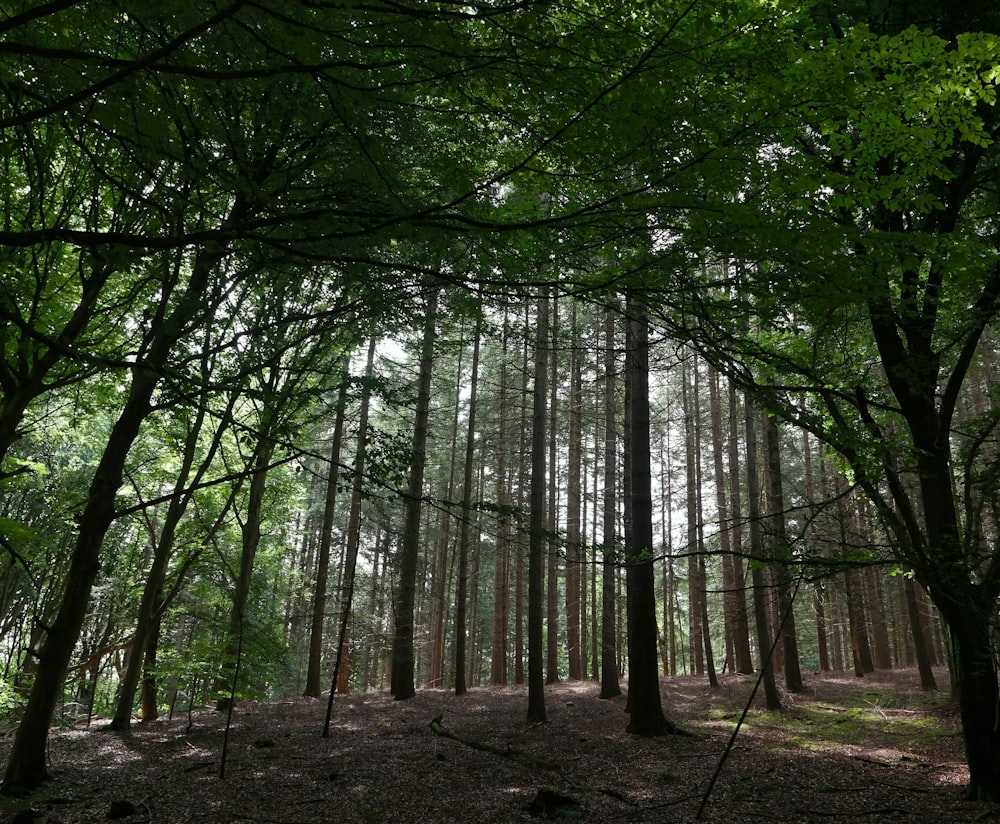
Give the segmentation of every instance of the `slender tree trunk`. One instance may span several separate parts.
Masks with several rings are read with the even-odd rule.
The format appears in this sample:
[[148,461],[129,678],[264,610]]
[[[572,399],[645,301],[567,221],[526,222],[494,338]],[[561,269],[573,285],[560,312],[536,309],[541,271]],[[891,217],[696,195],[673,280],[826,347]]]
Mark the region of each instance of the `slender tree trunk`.
[[713,469],[720,548],[722,553],[723,599],[723,610],[726,646],[726,669],[731,672],[737,671],[735,626],[736,598],[734,559],[730,540],[731,526],[724,471],[721,400],[718,373],[709,365],[708,373]]
[[[439,534],[435,546],[431,587],[430,669],[429,684],[433,687],[441,687],[444,682],[444,664],[449,590],[449,550],[451,543],[451,525],[454,516],[449,507],[442,507],[438,513]],[[460,388],[462,380],[464,347],[459,348],[454,386],[455,399],[449,451],[449,470],[443,497],[448,503],[454,500],[458,455]]]
[[422,511],[423,482],[429,424],[431,382],[436,334],[436,317],[440,286],[434,286],[429,291],[426,302],[417,396],[412,443],[412,454],[399,563],[398,595],[395,612],[395,628],[392,663],[392,692],[397,700],[409,699],[415,695],[414,626],[416,583],[420,546],[420,526]]
[[496,543],[493,580],[494,600],[492,631],[490,680],[493,685],[505,685],[508,679],[509,568],[510,548],[510,522],[504,510],[508,502],[507,453],[507,415],[508,339],[508,311],[505,305],[502,324],[500,362],[500,381],[497,403],[496,479],[495,494],[498,510],[496,518]]
[[581,523],[582,405],[582,388],[581,359],[577,321],[577,309],[575,301],[572,305],[570,325],[571,357],[570,362],[570,393],[568,415],[568,447],[566,529],[566,604],[568,675],[570,680],[580,680],[584,676],[581,652]]
[[605,415],[603,524],[601,638],[601,683],[600,698],[607,699],[621,695],[617,659],[616,624],[617,532],[618,508],[617,504],[616,483],[618,464],[617,456],[615,380],[616,371],[614,313],[610,304],[605,311],[604,322],[605,342],[604,365],[604,411]]
[[785,524],[785,511],[780,451],[780,441],[777,426],[773,417],[768,416],[765,425],[765,439],[768,463],[770,518],[772,538],[771,554],[777,561],[775,568],[778,583],[779,605],[779,629],[782,645],[786,688],[793,693],[800,692],[804,689],[799,658],[793,607],[794,590],[787,564],[791,551]]
[[737,658],[737,671],[743,674],[752,674],[754,671],[750,647],[750,637],[749,618],[746,601],[746,586],[745,563],[742,557],[743,551],[743,534],[741,524],[742,501],[741,496],[739,435],[738,428],[738,396],[734,385],[729,382],[728,391],[729,408],[728,415],[729,498],[731,505],[732,528],[730,532],[733,557],[734,590],[735,602],[734,645]]
[[923,623],[917,598],[917,585],[910,577],[905,577],[904,584],[906,607],[914,653],[916,659],[921,681],[921,689],[925,691],[937,690],[937,686],[931,665],[930,655],[925,640]]
[[559,317],[558,300],[552,299],[551,350],[551,369],[548,384],[549,388],[548,495],[547,526],[548,533],[547,550],[546,617],[546,684],[552,684],[560,682],[558,662],[560,626],[559,601],[559,575],[557,527],[558,497],[557,473],[558,469],[556,449],[558,422],[558,384],[559,346],[557,341]]
[[[515,684],[525,684],[525,555],[531,551],[529,534],[529,547],[523,547],[523,538],[519,538],[520,550],[515,553],[515,607],[514,653]],[[520,431],[524,433],[528,432],[528,422],[529,350],[530,307],[526,305],[524,327],[525,331],[521,367],[522,382],[519,396],[521,400]],[[531,506],[530,502],[525,500],[525,490],[532,484],[529,475],[527,450],[519,449],[517,506],[522,511]],[[532,391],[532,403],[534,404],[534,391]],[[535,469],[532,461],[531,470]]]
[[543,591],[545,527],[546,421],[549,301],[544,295],[538,300],[535,346],[531,452],[528,572],[528,706],[527,717],[529,722],[542,722],[546,720],[543,661]]
[[[145,692],[151,689],[155,692],[154,664],[155,660],[155,643],[149,644],[150,636],[158,636],[159,617],[163,606],[163,590],[170,560],[173,554],[177,527],[193,495],[185,491],[192,474],[197,448],[205,417],[205,405],[201,403],[187,434],[181,465],[168,508],[158,535],[150,534],[153,545],[153,559],[147,575],[137,614],[136,627],[120,685],[116,707],[109,729],[126,730],[130,727],[132,710],[136,690],[142,678]],[[208,455],[195,474],[194,485],[201,480],[221,440],[221,426]],[[208,359],[202,359],[202,380],[207,381],[209,377]],[[155,696],[151,699],[147,696],[143,705],[143,718],[150,704],[155,707]],[[234,392],[226,415],[232,410],[236,396]]]
[[[323,733],[323,737],[328,737],[332,713],[334,696],[342,683],[341,672],[348,668],[348,642],[361,529],[361,511],[364,487],[367,452],[368,424],[375,353],[377,339],[373,337],[369,340],[366,358],[365,377],[361,394],[350,507],[339,602],[340,622],[336,643],[336,653]],[[381,614],[381,610],[377,608],[376,613]]]
[[308,697],[319,697],[322,689],[321,683],[323,635],[326,618],[327,590],[334,517],[336,513],[336,499],[339,476],[339,468],[349,381],[346,371],[342,376],[336,406],[334,426],[330,450],[330,461],[328,473],[313,598],[307,673],[304,695]]
[[693,666],[693,674],[705,675],[705,668],[702,611],[702,600],[704,596],[699,573],[699,562],[697,497],[695,413],[690,395],[688,361],[682,365],[682,404],[684,416],[685,440],[685,455],[687,539],[685,549],[687,556],[688,594],[688,631],[689,653]]
[[246,510],[241,530],[241,552],[240,565],[235,582],[227,636],[220,673],[216,676],[215,691],[219,697],[216,706],[221,712],[229,708],[233,676],[237,669],[240,652],[247,627],[247,610],[256,556],[260,544],[264,494],[266,490],[268,473],[275,448],[275,442],[269,438],[264,425],[254,458]]
[[478,378],[482,318],[481,313],[477,318],[473,347],[463,481],[462,516],[459,544],[459,560],[458,585],[456,597],[455,634],[455,695],[463,695],[467,692],[466,673],[466,636],[467,612],[466,607],[469,547],[472,522],[475,516],[473,505],[473,480]]
[[[817,644],[820,671],[827,672],[830,668],[823,586],[820,582],[815,582],[812,587],[813,593],[813,607],[816,620]],[[816,529],[814,521],[816,516],[815,497],[815,488],[813,470],[811,440],[807,431],[802,431],[803,468],[806,501],[810,517],[805,531],[811,539],[814,535]]]
[[675,732],[675,727],[665,718],[660,697],[657,660],[657,628],[654,569],[652,560],[653,538],[649,404],[648,320],[642,307],[630,295],[627,306],[629,338],[627,353],[626,377],[629,385],[626,425],[626,448],[630,455],[629,476],[630,528],[625,550],[628,612],[628,691],[629,731],[643,735],[654,735]]

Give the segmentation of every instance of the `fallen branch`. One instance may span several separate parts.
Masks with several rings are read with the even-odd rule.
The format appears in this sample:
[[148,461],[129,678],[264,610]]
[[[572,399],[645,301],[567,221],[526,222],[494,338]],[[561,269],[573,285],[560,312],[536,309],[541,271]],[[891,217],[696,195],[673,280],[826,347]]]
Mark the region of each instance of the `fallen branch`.
[[429,724],[430,728],[436,735],[456,741],[468,747],[503,757],[516,759],[525,761],[533,765],[552,770],[559,770],[561,766],[537,758],[520,750],[512,748],[509,744],[505,747],[498,747],[454,734],[442,726],[440,715],[431,720]]

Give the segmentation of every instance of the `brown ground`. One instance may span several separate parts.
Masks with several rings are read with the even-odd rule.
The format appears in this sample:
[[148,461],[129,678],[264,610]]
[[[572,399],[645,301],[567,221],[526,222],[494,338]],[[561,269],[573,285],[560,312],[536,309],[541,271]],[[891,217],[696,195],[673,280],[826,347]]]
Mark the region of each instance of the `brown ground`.
[[[225,716],[210,709],[195,710],[189,731],[187,716],[135,727],[130,734],[107,733],[96,720],[89,728],[54,730],[49,748],[53,783],[30,798],[0,803],[6,821],[29,805],[39,813],[36,822],[98,822],[117,814],[126,824],[204,822],[413,824],[417,822],[515,822],[565,818],[594,822],[692,822],[753,684],[751,678],[726,677],[715,692],[700,678],[665,679],[661,685],[667,714],[695,735],[642,739],[625,733],[624,698],[600,702],[595,684],[558,685],[547,689],[547,723],[526,724],[526,695],[522,689],[475,689],[461,699],[442,691],[421,691],[413,701],[395,702],[386,693],[337,698],[330,738],[321,738],[326,702],[298,698],[238,707],[234,714],[224,781],[219,776]],[[809,678],[809,694],[786,697],[781,715],[752,711],[702,813],[703,820],[734,822],[903,822],[1000,821],[1000,806],[963,801],[965,774],[954,709],[944,694],[921,695],[912,670],[855,679],[849,675]],[[542,788],[557,790],[580,804],[532,814],[531,806]],[[436,718],[455,739],[434,733],[429,723]],[[6,757],[9,735],[0,742],[0,756]]]

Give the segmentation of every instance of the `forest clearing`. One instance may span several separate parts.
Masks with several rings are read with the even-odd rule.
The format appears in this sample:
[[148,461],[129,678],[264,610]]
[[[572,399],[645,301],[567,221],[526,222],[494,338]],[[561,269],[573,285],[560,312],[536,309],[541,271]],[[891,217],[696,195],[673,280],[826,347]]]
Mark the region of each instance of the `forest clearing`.
[[[297,698],[237,706],[233,715],[224,780],[219,778],[225,714],[204,707],[169,720],[134,725],[129,733],[107,732],[107,720],[93,719],[89,728],[72,724],[51,735],[50,762],[55,781],[26,799],[2,799],[6,822],[20,810],[35,809],[37,824],[79,824],[117,817],[124,822],[295,824],[414,824],[418,822],[506,822],[548,820],[607,822],[693,822],[755,680],[745,676],[723,676],[715,690],[701,677],[662,678],[663,703],[687,734],[644,738],[624,733],[625,697],[600,701],[593,681],[548,686],[549,720],[537,725],[524,721],[524,688],[477,687],[461,697],[442,690],[421,690],[412,701],[395,701],[385,692],[336,697],[330,737],[321,738],[325,701]],[[946,692],[920,692],[918,675],[913,669],[869,674],[808,675],[808,692],[786,697],[782,713],[769,713],[754,705],[703,809],[702,820],[734,822],[948,822],[997,821],[1000,805],[965,800],[966,771],[956,711]]]

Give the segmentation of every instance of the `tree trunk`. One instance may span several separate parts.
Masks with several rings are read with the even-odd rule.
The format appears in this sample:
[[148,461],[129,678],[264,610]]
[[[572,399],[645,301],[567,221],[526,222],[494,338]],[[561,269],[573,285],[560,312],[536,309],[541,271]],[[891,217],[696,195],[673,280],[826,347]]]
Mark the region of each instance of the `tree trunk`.
[[601,640],[601,681],[600,698],[607,699],[621,695],[617,661],[616,622],[617,532],[618,511],[616,489],[616,482],[618,463],[617,456],[615,380],[616,371],[614,313],[610,305],[605,310],[604,323],[605,341],[604,364],[604,411],[605,415],[603,517]]
[[684,416],[685,443],[686,513],[687,525],[685,551],[687,558],[688,592],[688,639],[689,655],[692,662],[692,673],[699,676],[705,674],[704,646],[702,616],[702,601],[704,594],[701,585],[698,557],[698,539],[697,486],[695,447],[695,414],[690,397],[688,361],[682,365],[682,404]]
[[991,604],[989,600],[969,593],[964,600],[950,599],[947,605],[938,604],[947,620],[952,649],[952,665],[962,724],[966,756],[970,773],[968,795],[970,799],[993,803],[1000,801],[1000,728],[994,723],[986,724],[983,719],[995,719],[1000,707]]
[[405,700],[415,696],[414,624],[416,583],[420,546],[420,525],[422,510],[423,482],[429,424],[430,396],[436,332],[436,317],[440,286],[434,286],[429,291],[426,304],[420,362],[420,368],[412,443],[412,452],[399,564],[398,596],[395,612],[395,629],[392,664],[392,692],[397,700]]
[[[77,533],[61,603],[40,650],[35,678],[12,746],[0,792],[11,795],[26,793],[47,780],[45,755],[48,731],[62,685],[62,681],[83,625],[93,585],[99,570],[101,545],[115,517],[115,497],[122,484],[127,457],[144,421],[152,411],[151,400],[172,349],[190,321],[202,309],[211,274],[226,255],[223,249],[202,253],[194,263],[187,288],[174,310],[165,319],[161,314],[148,336],[149,346],[132,371],[132,381],[126,401],[110,435],[91,482],[84,508],[77,520]],[[234,205],[232,215],[242,207]]]
[[[527,548],[521,543],[521,551],[515,551],[514,643],[515,684],[525,684],[525,555],[531,551],[530,534]],[[529,337],[526,332],[530,327],[530,307],[526,305],[524,325],[525,332],[522,350],[521,370],[522,380],[520,396],[523,400],[520,406],[520,432],[528,433],[528,406],[527,402],[530,371],[529,366]],[[518,477],[517,506],[522,512],[532,504],[525,499],[525,490],[532,484],[528,473],[534,470],[533,450],[530,457],[532,460],[529,471],[527,450],[518,448]],[[532,393],[533,405],[536,401]]]
[[583,667],[581,649],[581,521],[582,403],[581,348],[579,344],[580,333],[577,324],[577,306],[573,301],[570,324],[570,392],[568,414],[568,448],[566,526],[566,633],[569,680],[579,680],[583,678]]
[[735,606],[734,643],[737,671],[743,674],[750,674],[754,671],[750,647],[750,636],[749,619],[746,601],[746,579],[743,555],[743,536],[740,524],[742,505],[741,497],[738,419],[738,398],[735,386],[731,382],[728,387],[729,410],[728,417],[729,495],[732,520],[731,543],[733,554],[733,563]]
[[748,514],[751,556],[753,560],[751,564],[754,608],[758,649],[761,660],[762,678],[765,690],[765,704],[768,710],[777,711],[782,708],[775,681],[772,654],[772,642],[767,614],[766,589],[762,563],[765,557],[764,543],[761,533],[760,493],[758,475],[756,428],[754,410],[750,401],[747,397],[744,402]]
[[[163,590],[169,562],[174,550],[176,529],[191,499],[191,493],[185,491],[190,477],[205,416],[205,405],[201,403],[187,435],[181,465],[168,508],[158,535],[150,533],[150,539],[153,544],[153,559],[147,574],[137,614],[136,626],[120,684],[116,708],[108,729],[127,730],[130,726],[135,693],[141,678],[143,678],[143,718],[150,703],[148,692],[152,688],[155,693],[155,680],[152,676],[156,645],[148,643],[150,636],[158,636],[158,617],[163,605]],[[210,463],[212,455],[220,442],[221,427],[209,455],[196,473],[195,484],[200,480]],[[203,379],[207,380],[207,364],[203,361]],[[153,660],[145,661],[151,652]],[[151,703],[155,707],[155,695]]]
[[776,562],[774,569],[777,577],[779,600],[779,630],[782,645],[786,688],[793,693],[804,691],[798,651],[793,605],[795,592],[787,564],[791,553],[785,522],[785,512],[780,449],[780,440],[776,422],[772,416],[767,416],[765,424],[765,440],[767,452],[771,534],[772,544],[768,552]]
[[551,345],[550,351],[551,369],[548,380],[549,394],[548,468],[547,551],[546,614],[546,684],[554,684],[560,681],[558,664],[560,615],[559,610],[559,574],[557,532],[558,497],[556,447],[558,423],[558,359],[559,348],[557,339],[559,315],[557,299],[552,299],[552,322],[550,331]]
[[644,310],[630,294],[627,307],[629,338],[625,371],[629,387],[627,408],[625,445],[630,455],[629,476],[630,528],[625,548],[628,628],[628,706],[629,716],[628,731],[642,735],[655,735],[674,732],[675,728],[664,716],[659,689],[655,581],[652,556],[653,538],[649,404],[648,323]]
[[304,697],[319,697],[322,690],[321,682],[323,637],[326,618],[327,590],[339,471],[349,380],[349,375],[345,372],[342,376],[336,404],[334,427],[331,441],[329,466],[327,478],[315,584],[313,597],[306,683]]
[[253,460],[252,477],[249,489],[247,505],[241,530],[241,556],[239,569],[235,583],[221,670],[216,679],[214,688],[218,697],[216,708],[221,711],[228,709],[230,701],[234,700],[232,680],[238,666],[238,660],[247,628],[247,610],[256,556],[260,543],[263,514],[263,503],[269,469],[276,444],[268,437],[266,424],[261,431]]
[[546,720],[543,661],[543,599],[546,453],[547,354],[549,302],[544,295],[538,301],[536,325],[531,442],[528,573],[528,699],[527,718],[529,722],[542,722]]
[[373,337],[369,340],[366,358],[365,379],[362,387],[353,472],[352,490],[339,598],[340,621],[336,644],[336,653],[324,732],[324,738],[328,735],[334,693],[344,684],[340,673],[349,669],[349,646],[348,641],[351,617],[353,609],[353,597],[361,531],[361,510],[363,497],[367,456],[368,426],[375,352],[377,339]]
[[458,447],[460,398],[463,365],[464,345],[458,350],[454,387],[454,413],[452,419],[448,466],[449,470],[443,497],[449,503],[449,507],[441,507],[438,513],[439,532],[435,545],[431,586],[430,637],[430,663],[429,686],[440,687],[444,685],[444,664],[449,591],[448,581],[450,576],[449,553],[451,542],[451,527],[454,516],[450,509],[450,504],[454,499]]
[[473,480],[478,378],[482,317],[480,313],[476,322],[472,359],[463,481],[462,516],[459,544],[459,564],[455,622],[455,695],[463,695],[467,692],[466,673],[466,635],[467,613],[466,609],[469,547],[472,521],[474,517],[473,500]]
[[925,638],[924,628],[917,597],[917,584],[910,578],[903,575],[906,607],[914,655],[916,659],[921,681],[921,689],[925,691],[937,690],[937,686],[931,665],[931,660]]
[[497,509],[496,522],[496,543],[493,580],[494,600],[492,631],[490,680],[493,685],[506,685],[508,677],[509,568],[510,550],[510,521],[504,510],[508,503],[507,446],[508,310],[505,305],[502,324],[500,362],[500,380],[497,402],[497,425],[495,453],[496,459],[496,479],[495,492]]

